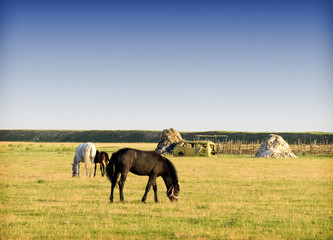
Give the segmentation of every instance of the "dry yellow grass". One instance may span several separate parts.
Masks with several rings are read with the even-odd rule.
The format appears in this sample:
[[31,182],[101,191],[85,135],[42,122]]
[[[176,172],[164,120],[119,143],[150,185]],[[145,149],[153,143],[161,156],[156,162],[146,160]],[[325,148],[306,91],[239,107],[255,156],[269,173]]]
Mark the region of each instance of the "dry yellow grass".
[[[110,182],[98,174],[96,178],[71,178],[71,165],[77,143],[1,143],[0,146],[0,209],[1,213],[0,232],[0,239],[185,239],[332,239],[333,161],[331,156],[325,157],[310,156],[297,159],[256,159],[249,156],[221,155],[216,158],[182,158],[170,157],[177,168],[181,186],[180,201],[176,204],[170,203],[165,194],[166,189],[161,178],[157,181],[159,192],[160,204],[154,204],[152,191],[148,196],[146,206],[140,203],[148,178],[129,174],[124,190],[126,204],[118,203],[119,196],[117,188],[115,194],[116,203],[109,204]],[[129,143],[96,143],[96,148],[111,153],[123,147],[130,147],[153,151],[157,144]]]

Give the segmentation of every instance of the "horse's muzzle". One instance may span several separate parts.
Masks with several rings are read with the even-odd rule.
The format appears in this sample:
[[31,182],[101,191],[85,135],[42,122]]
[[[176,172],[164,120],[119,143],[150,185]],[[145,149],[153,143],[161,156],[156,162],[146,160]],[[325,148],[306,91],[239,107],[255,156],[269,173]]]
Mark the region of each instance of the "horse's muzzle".
[[178,197],[176,198],[170,197],[172,198],[169,198],[171,202],[178,202]]
[[173,186],[169,189],[168,193],[171,191],[171,193],[172,194],[168,195],[168,197],[170,200],[171,201],[178,201],[178,196],[176,196],[174,190],[174,186]]

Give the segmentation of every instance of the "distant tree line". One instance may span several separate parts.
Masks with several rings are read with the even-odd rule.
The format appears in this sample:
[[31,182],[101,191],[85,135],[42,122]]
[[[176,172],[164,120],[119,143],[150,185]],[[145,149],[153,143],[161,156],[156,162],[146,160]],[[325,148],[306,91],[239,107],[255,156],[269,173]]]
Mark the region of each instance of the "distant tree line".
[[[34,141],[47,142],[89,142],[87,141],[96,142],[145,142],[150,143],[159,142],[162,131],[127,130],[92,130],[88,131],[54,130],[0,130],[0,141],[17,141],[30,142]],[[288,132],[264,132],[260,133],[246,132],[209,131],[208,131],[203,132],[180,132],[182,137],[187,140],[194,140],[196,135],[200,134],[205,135],[227,135],[229,140],[240,140],[249,142],[254,141],[260,141],[266,138],[269,134],[274,133],[283,137],[287,142],[291,144],[302,141],[305,145],[315,140],[319,142],[324,141],[330,144],[333,140],[333,133],[313,132],[296,133]],[[222,137],[216,138],[216,140],[221,142],[226,139]],[[209,140],[215,140],[215,138],[206,138]]]

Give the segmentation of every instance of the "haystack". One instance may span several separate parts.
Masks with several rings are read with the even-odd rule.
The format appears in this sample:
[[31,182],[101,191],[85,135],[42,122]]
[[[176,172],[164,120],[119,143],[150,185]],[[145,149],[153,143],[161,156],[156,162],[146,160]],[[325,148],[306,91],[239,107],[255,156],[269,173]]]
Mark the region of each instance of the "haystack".
[[169,152],[169,150],[172,150],[172,146],[181,141],[182,139],[181,134],[180,136],[179,132],[172,128],[168,128],[170,129],[164,129],[161,135],[160,140],[155,150],[156,151],[162,154],[162,153]]
[[256,153],[255,157],[260,158],[258,157],[278,158],[297,158],[297,157],[291,150],[288,144],[281,136],[273,134],[270,134],[267,138],[262,144],[261,146]]

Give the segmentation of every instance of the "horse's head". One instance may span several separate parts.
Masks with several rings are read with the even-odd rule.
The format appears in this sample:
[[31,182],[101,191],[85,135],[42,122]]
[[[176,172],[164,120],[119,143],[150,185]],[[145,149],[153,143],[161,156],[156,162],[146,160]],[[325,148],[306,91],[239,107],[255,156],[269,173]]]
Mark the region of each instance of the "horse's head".
[[75,167],[76,168],[74,165],[74,164],[72,164],[72,177],[75,177],[77,174]]
[[173,184],[172,184],[170,188],[169,189],[168,188],[167,195],[171,202],[172,201],[178,201],[178,193],[180,192],[180,188],[178,182]]
[[79,170],[80,166],[79,164],[72,164],[72,177],[73,177],[79,176],[80,168]]

